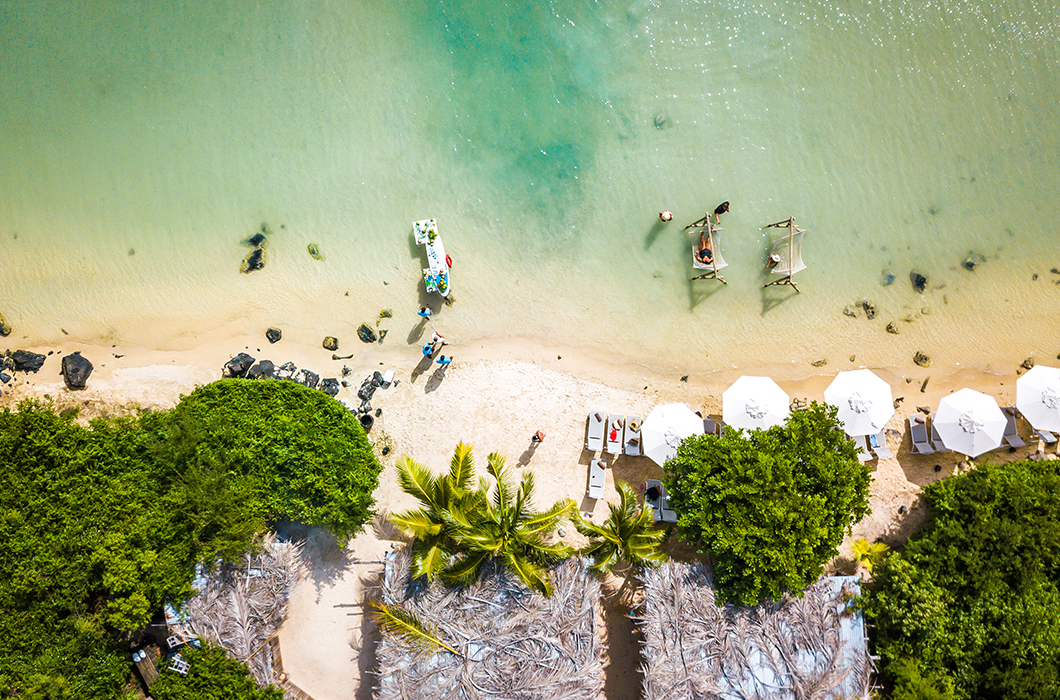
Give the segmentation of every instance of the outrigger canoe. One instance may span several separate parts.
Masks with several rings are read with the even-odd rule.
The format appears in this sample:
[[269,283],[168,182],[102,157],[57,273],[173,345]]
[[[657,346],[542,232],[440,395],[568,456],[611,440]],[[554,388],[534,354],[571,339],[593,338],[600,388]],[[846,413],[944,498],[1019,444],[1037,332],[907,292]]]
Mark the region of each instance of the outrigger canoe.
[[445,297],[449,296],[451,288],[450,280],[451,260],[446,254],[439,234],[436,220],[432,218],[427,220],[417,221],[413,224],[415,240],[418,245],[424,245],[427,254],[428,268],[423,269],[425,287],[428,292],[436,292]]

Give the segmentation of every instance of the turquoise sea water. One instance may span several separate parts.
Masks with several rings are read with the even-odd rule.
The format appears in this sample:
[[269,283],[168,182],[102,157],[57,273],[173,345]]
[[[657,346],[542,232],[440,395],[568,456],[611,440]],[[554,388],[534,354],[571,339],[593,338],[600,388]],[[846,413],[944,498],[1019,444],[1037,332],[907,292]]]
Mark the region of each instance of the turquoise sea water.
[[[352,329],[384,307],[395,308],[396,343],[404,343],[422,301],[421,256],[411,242],[411,221],[436,216],[453,262],[454,304],[435,319],[455,343],[502,337],[531,337],[660,368],[777,367],[814,358],[905,367],[917,348],[930,352],[939,366],[989,366],[1030,354],[1052,357],[1060,315],[1056,221],[1060,208],[1060,4],[1046,0],[1000,2],[694,2],[351,2],[294,0],[173,2],[29,0],[0,3],[0,306],[20,342],[44,344],[69,337],[167,348],[191,345],[195,335],[234,328],[256,333],[270,325],[335,332],[353,341]],[[688,241],[679,229],[726,199],[733,206],[722,222],[727,284],[692,282]],[[791,215],[808,230],[799,289],[761,287],[769,236],[760,226]],[[264,271],[240,275],[241,242],[264,221],[273,228]],[[840,310],[861,298],[880,308],[875,320],[846,318]],[[929,276],[928,293],[917,295],[908,281],[911,269]],[[973,273],[960,266],[971,250],[986,258]],[[661,208],[675,212],[674,223],[656,224]],[[314,261],[305,250],[318,243],[326,260]]]

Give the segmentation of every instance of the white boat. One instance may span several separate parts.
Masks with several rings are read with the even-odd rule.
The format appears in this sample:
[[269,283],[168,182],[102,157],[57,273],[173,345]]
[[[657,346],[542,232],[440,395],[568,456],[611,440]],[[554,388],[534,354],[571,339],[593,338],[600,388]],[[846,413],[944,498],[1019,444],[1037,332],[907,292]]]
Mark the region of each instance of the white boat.
[[444,297],[448,297],[451,290],[450,277],[450,259],[446,254],[439,234],[436,220],[432,218],[414,222],[413,226],[416,244],[425,246],[429,268],[423,269],[425,287],[428,292],[436,292]]

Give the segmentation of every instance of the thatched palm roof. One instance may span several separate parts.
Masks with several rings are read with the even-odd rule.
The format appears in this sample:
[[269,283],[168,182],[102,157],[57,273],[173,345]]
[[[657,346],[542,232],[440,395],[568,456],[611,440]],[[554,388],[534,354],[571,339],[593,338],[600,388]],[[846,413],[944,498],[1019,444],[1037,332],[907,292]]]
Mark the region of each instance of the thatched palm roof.
[[379,681],[374,695],[377,700],[503,699],[508,700],[597,700],[603,691],[603,647],[598,637],[597,614],[601,588],[584,559],[570,559],[552,568],[551,576],[555,591],[550,599],[532,592],[502,570],[465,589],[448,587],[437,581],[429,585],[409,584],[408,555],[404,550],[388,558],[381,599],[409,611],[461,655],[439,650],[418,653],[403,639],[385,631],[377,652]]
[[868,697],[871,669],[862,617],[850,607],[849,599],[859,591],[856,577],[822,578],[799,598],[787,597],[780,602],[751,607],[717,606],[709,567],[670,562],[657,569],[644,571],[645,607],[641,622],[645,638],[644,660],[645,700],[715,699],[722,700],[828,700]]
[[267,535],[259,552],[245,555],[239,566],[221,564],[199,584],[199,592],[185,604],[182,611],[184,628],[188,634],[222,647],[230,657],[246,663],[258,684],[264,686],[271,684],[273,679],[272,659],[268,642],[278,631],[286,616],[289,594],[298,578],[300,569],[300,544],[277,541],[273,535]]

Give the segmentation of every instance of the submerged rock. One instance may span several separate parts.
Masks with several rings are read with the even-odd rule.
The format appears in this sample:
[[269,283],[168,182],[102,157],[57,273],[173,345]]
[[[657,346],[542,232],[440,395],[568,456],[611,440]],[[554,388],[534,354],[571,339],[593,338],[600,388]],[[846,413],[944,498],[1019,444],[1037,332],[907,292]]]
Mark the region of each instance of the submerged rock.
[[11,327],[7,324],[2,314],[0,314],[0,336],[7,337],[12,331]]
[[318,246],[314,243],[310,243],[307,248],[310,255],[313,259],[318,260],[323,260],[323,257],[319,250]]
[[920,293],[924,293],[925,289],[926,289],[927,277],[917,272],[913,271],[910,274],[910,279],[914,290]]
[[243,241],[244,244],[253,248],[263,248],[267,246],[267,237],[261,232],[255,234],[251,237]]
[[63,357],[61,363],[61,372],[68,389],[81,389],[85,388],[87,381],[93,370],[93,366],[90,361],[80,355],[80,351]]
[[379,331],[378,338],[378,343],[382,343],[388,332],[388,330],[386,329],[382,329]]
[[962,266],[969,271],[974,271],[976,267],[986,261],[985,257],[973,251],[970,251],[962,263]]
[[257,248],[249,254],[242,262],[240,270],[243,274],[262,269],[265,265],[264,252],[264,248]]
[[336,396],[339,390],[339,381],[334,378],[326,378],[321,381],[320,390],[331,396]]
[[886,331],[893,334],[899,334],[898,327],[894,321],[888,323],[886,327]]
[[895,282],[896,276],[892,273],[888,271],[885,271],[882,276],[881,281],[881,286],[889,286]]
[[338,340],[333,336],[328,336],[324,338],[322,345],[324,349],[331,351],[337,351],[339,346]]
[[300,369],[297,375],[295,381],[311,389],[317,388],[320,379],[319,375],[311,371],[304,369]]
[[239,377],[245,377],[256,359],[245,353],[240,353],[224,365],[222,376],[226,378]]
[[16,350],[11,356],[14,371],[35,372],[39,371],[46,359],[46,355],[34,353],[29,351],[21,350]]
[[265,332],[266,337],[270,343],[275,343],[279,341],[282,337],[282,330],[275,328],[270,328]]
[[913,359],[914,363],[922,367],[930,367],[930,356],[917,350]]
[[270,379],[275,378],[276,369],[274,363],[267,359],[259,362],[249,369],[247,374],[247,378],[254,379]]
[[280,366],[280,367],[275,373],[276,379],[292,380],[297,370],[297,368],[295,364],[291,362],[287,362]]
[[874,303],[864,300],[857,303],[864,311],[867,319],[872,320],[877,314],[877,308]]
[[861,315],[859,310],[860,306],[858,303],[854,305],[847,305],[843,310],[843,314],[849,317],[853,318],[857,318]]
[[362,342],[369,343],[375,342],[377,339],[376,335],[372,329],[366,323],[362,323],[358,329],[358,336]]

